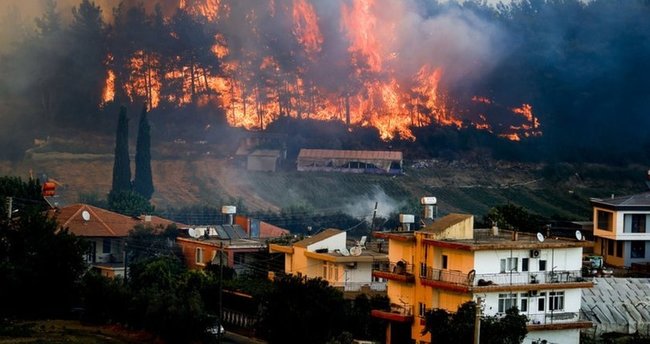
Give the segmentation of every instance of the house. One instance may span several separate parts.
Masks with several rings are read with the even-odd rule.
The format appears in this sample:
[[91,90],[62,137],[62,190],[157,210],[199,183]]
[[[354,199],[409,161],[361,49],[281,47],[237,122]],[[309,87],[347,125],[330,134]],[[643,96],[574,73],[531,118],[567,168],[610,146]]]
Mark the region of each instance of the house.
[[402,174],[403,158],[403,154],[399,151],[372,151],[350,150],[307,149],[301,149],[297,158],[297,171],[328,171],[359,173],[375,173],[398,174]]
[[233,224],[229,224],[202,226],[193,226],[182,233],[176,240],[182,251],[187,265],[191,269],[203,269],[210,264],[222,264],[234,269],[236,273],[242,273],[260,268],[267,270],[267,266],[257,266],[261,264],[269,264],[273,260],[269,257],[267,239],[289,235],[289,231],[258,220],[238,215],[234,219]]
[[480,300],[484,306],[483,314],[491,316],[504,314],[506,310],[516,306],[529,320],[527,325],[529,333],[523,342],[529,344],[540,339],[552,343],[578,343],[580,329],[591,327],[591,323],[580,319],[579,313],[580,309],[581,289],[592,287],[592,283],[581,278],[582,248],[592,246],[591,242],[574,239],[549,238],[518,232],[501,231],[496,228],[482,230],[473,228],[473,216],[465,214],[450,214],[435,221],[421,230],[408,232],[376,232],[374,237],[389,240],[389,263],[384,270],[373,270],[373,276],[387,279],[387,292],[391,302],[391,310],[372,310],[372,316],[390,321],[387,330],[388,342],[399,343],[413,340],[419,343],[431,343],[431,334],[422,335],[426,310],[443,309],[454,313],[462,303]]
[[329,282],[331,286],[338,288],[345,292],[347,297],[351,297],[366,289],[368,293],[385,291],[386,284],[383,278],[373,278],[372,274],[373,268],[379,268],[379,266],[388,262],[387,254],[365,249],[365,237],[351,245],[347,242],[347,232],[336,229],[326,229],[317,234],[289,245],[275,244],[269,244],[270,253],[283,253],[285,257],[284,273],[315,278],[319,277]]
[[650,228],[648,227],[650,214],[650,192],[626,196],[598,199],[593,197],[590,201],[593,208],[593,231],[595,239],[594,253],[603,256],[606,264],[621,267],[629,267],[636,263],[645,263],[650,261]]
[[148,215],[137,217],[131,217],[86,204],[73,204],[68,206],[52,209],[47,215],[56,218],[60,228],[66,228],[72,233],[85,239],[90,245],[89,249],[85,257],[86,262],[103,275],[109,277],[124,276],[124,247],[128,234],[135,226],[140,225],[163,229],[170,225],[178,225],[183,226],[172,221],[155,216]]

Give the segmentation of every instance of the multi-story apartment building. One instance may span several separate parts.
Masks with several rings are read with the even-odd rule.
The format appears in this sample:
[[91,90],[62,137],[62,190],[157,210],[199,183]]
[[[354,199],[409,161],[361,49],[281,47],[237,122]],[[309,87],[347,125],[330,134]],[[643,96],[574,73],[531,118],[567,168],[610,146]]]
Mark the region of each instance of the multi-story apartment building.
[[285,273],[305,276],[311,278],[319,277],[329,282],[330,285],[339,288],[343,291],[354,295],[365,287],[370,291],[381,292],[385,291],[386,283],[384,279],[372,277],[373,268],[388,263],[388,258],[385,253],[364,249],[364,242],[349,244],[347,240],[347,232],[336,229],[327,229],[315,235],[289,245],[269,244],[270,253],[285,253]]
[[575,239],[546,238],[519,232],[501,231],[497,229],[473,230],[473,215],[450,214],[415,232],[379,232],[374,236],[389,240],[389,269],[372,271],[374,276],[387,279],[387,292],[391,302],[391,311],[372,310],[373,316],[389,320],[387,338],[394,343],[403,343],[408,338],[417,343],[431,343],[431,334],[422,335],[425,311],[437,308],[455,312],[460,304],[481,298],[484,315],[497,316],[515,306],[528,317],[528,334],[523,343],[545,340],[549,343],[579,343],[579,329],[592,326],[589,322],[580,320],[579,316],[582,288],[590,288],[592,283],[581,278],[582,249],[592,243]]
[[650,192],[635,195],[602,199],[590,199],[593,207],[593,221],[595,242],[594,253],[603,256],[606,264],[621,267],[629,267],[634,263],[641,263],[650,261],[650,229],[648,225],[650,221]]

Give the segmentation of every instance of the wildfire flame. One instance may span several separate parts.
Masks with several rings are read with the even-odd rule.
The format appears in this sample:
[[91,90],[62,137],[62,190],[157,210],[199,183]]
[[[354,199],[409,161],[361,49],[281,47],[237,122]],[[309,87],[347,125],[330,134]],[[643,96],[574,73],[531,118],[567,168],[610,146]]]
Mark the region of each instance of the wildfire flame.
[[[172,62],[174,68],[164,67],[158,55],[142,50],[133,53],[128,64],[129,73],[117,80],[114,72],[109,69],[103,93],[103,103],[115,100],[117,86],[132,101],[144,100],[150,109],[165,104],[179,107],[193,102],[201,106],[221,106],[230,125],[261,130],[282,116],[342,121],[351,126],[371,126],[377,128],[383,140],[398,138],[416,140],[410,128],[432,125],[461,128],[468,125],[491,132],[495,131],[485,114],[474,114],[475,120],[463,120],[449,105],[448,97],[442,89],[444,70],[432,61],[415,67],[410,74],[402,68],[405,63],[391,47],[396,38],[396,26],[379,17],[377,13],[382,4],[374,0],[355,0],[343,2],[340,8],[340,31],[346,44],[347,60],[339,62],[349,70],[347,78],[343,78],[335,85],[323,84],[313,75],[323,57],[323,46],[326,42],[318,13],[312,0],[269,0],[265,8],[267,17],[259,10],[252,9],[241,19],[249,25],[250,32],[258,37],[265,34],[257,25],[264,18],[288,18],[291,23],[290,33],[297,49],[285,52],[293,62],[289,67],[285,60],[273,55],[258,56],[259,52],[246,47],[233,48],[226,35],[216,34],[211,51],[222,64],[218,74],[185,62],[180,56]],[[179,8],[194,16],[201,16],[211,23],[230,18],[235,6],[224,0],[180,0]],[[497,135],[518,142],[522,137],[541,136],[540,123],[529,103],[518,107],[509,109],[513,114],[527,121],[520,125],[512,125]],[[496,105],[487,97],[476,96],[470,99],[481,106]],[[258,51],[270,51],[269,46]]]

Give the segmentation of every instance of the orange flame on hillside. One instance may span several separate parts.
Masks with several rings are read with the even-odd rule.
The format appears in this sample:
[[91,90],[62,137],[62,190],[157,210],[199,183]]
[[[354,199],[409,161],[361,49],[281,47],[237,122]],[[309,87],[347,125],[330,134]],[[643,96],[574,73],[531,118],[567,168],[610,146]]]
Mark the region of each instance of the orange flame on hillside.
[[[118,80],[111,70],[106,80],[103,102],[115,99],[115,82],[119,83],[122,91],[132,101],[146,101],[149,108],[155,108],[163,104],[177,107],[192,103],[202,106],[219,106],[224,109],[228,123],[233,126],[262,130],[281,116],[342,121],[351,126],[375,127],[384,141],[396,138],[416,140],[410,128],[434,125],[461,128],[467,125],[490,132],[494,130],[485,115],[480,115],[476,121],[463,120],[451,107],[446,94],[441,88],[444,72],[443,68],[431,62],[416,66],[409,73],[402,68],[405,63],[391,46],[397,36],[395,24],[377,16],[382,3],[375,0],[355,0],[342,2],[340,30],[347,42],[347,60],[339,62],[350,72],[332,85],[322,85],[314,74],[320,67],[325,40],[314,0],[270,0],[263,7],[249,9],[241,20],[249,26],[251,34],[259,38],[267,33],[257,23],[272,17],[287,18],[292,21],[289,35],[296,43],[286,54],[291,63],[272,55],[260,56],[258,51],[272,51],[271,47],[250,47],[246,45],[229,45],[228,38],[218,33],[210,50],[221,63],[219,72],[211,71],[179,56],[170,62],[163,63],[155,54],[139,50],[130,57],[127,75]],[[179,7],[195,16],[202,16],[213,24],[232,15],[229,1],[224,0],[180,0]],[[528,121],[520,126],[513,126],[498,135],[512,140],[541,135],[539,119],[533,115],[531,104],[509,110]],[[493,106],[493,101],[485,97],[472,97],[472,101]]]

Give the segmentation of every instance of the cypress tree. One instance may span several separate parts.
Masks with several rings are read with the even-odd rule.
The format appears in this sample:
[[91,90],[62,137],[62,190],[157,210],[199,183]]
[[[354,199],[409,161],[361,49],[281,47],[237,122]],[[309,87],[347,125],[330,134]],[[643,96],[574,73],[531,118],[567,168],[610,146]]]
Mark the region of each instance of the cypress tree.
[[134,191],[136,192],[148,200],[151,199],[154,189],[152,178],[150,144],[150,126],[147,117],[146,105],[142,111],[139,124],[136,149],[135,164],[135,170]]
[[117,193],[123,191],[131,191],[131,176],[128,143],[128,119],[126,113],[126,108],[122,105],[119,115],[116,136],[116,140],[114,157],[113,178],[111,193]]

